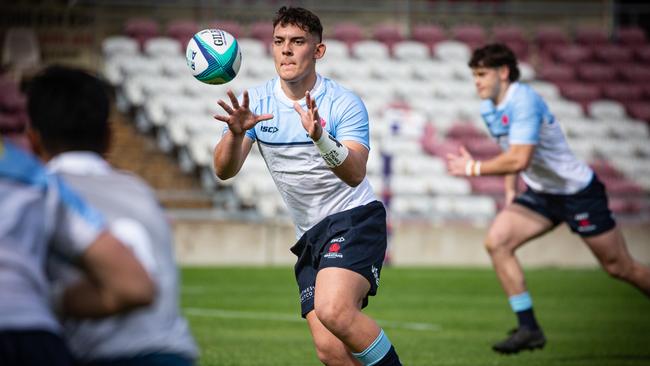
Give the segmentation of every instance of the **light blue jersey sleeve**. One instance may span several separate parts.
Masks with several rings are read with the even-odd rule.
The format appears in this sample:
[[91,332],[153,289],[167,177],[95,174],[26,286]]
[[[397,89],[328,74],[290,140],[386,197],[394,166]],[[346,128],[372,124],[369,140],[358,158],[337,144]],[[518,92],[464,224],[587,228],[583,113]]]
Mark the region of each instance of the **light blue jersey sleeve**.
[[512,100],[512,120],[509,132],[509,144],[537,144],[539,141],[539,135],[541,124],[543,120],[543,108],[541,99],[527,89],[525,92],[517,93]]
[[337,99],[333,105],[333,109],[332,114],[335,118],[334,123],[335,130],[333,131],[337,140],[342,141],[354,141],[362,144],[370,151],[369,136],[369,119],[367,111],[361,99],[353,93],[348,92],[343,94]]

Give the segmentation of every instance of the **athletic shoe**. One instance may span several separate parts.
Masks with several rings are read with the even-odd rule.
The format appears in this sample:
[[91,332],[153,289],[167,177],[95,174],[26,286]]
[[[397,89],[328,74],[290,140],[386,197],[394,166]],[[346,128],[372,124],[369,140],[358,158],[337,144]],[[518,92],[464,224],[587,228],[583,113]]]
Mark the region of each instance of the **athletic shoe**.
[[541,349],[545,346],[546,339],[541,329],[534,330],[524,327],[520,327],[510,331],[508,338],[504,339],[504,340],[493,345],[492,349],[498,353],[507,354],[515,354],[522,350],[533,350],[538,348]]

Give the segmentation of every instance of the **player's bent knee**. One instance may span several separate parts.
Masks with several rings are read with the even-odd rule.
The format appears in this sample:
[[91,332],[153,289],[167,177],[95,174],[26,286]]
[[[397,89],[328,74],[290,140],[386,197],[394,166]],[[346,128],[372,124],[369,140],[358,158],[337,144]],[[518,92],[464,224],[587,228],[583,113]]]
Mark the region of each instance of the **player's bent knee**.
[[335,333],[343,332],[349,328],[352,322],[355,313],[358,310],[350,306],[346,306],[339,302],[334,301],[325,303],[320,306],[316,306],[315,309],[316,315],[322,324],[331,331]]

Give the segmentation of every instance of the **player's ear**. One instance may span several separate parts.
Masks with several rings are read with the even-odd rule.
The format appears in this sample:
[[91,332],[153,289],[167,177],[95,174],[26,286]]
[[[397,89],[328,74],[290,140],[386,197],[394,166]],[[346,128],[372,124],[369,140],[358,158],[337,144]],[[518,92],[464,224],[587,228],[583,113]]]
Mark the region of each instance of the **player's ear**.
[[42,138],[39,132],[31,127],[27,127],[25,133],[27,137],[31,147],[34,154],[47,161],[46,151],[44,147],[42,142]]
[[510,70],[508,66],[507,65],[503,65],[498,68],[498,72],[499,78],[501,81],[505,81],[509,80],[509,74]]
[[324,43],[317,43],[314,52],[314,59],[319,59],[323,57],[326,51],[326,47]]

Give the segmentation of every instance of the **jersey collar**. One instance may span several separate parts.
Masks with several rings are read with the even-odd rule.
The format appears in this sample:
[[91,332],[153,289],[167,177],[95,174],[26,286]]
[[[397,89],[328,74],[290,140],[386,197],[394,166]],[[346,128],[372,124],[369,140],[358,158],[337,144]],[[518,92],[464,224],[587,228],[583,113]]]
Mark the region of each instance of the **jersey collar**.
[[101,156],[96,153],[87,151],[73,151],[60,154],[49,161],[47,165],[48,170],[57,173],[66,173],[84,175],[102,175],[107,174],[110,170],[110,166]]
[[499,103],[496,107],[497,110],[501,110],[505,108],[505,107],[508,103],[520,85],[519,82],[514,82],[509,85],[505,98]]
[[[286,96],[281,87],[280,77],[277,77],[274,84],[273,89],[274,95],[276,96],[277,100],[286,105],[293,107],[294,103],[297,102],[304,107],[306,106],[305,99],[304,97],[299,100],[295,101]],[[310,90],[310,94],[312,98],[316,97],[322,92],[324,83],[320,74],[316,74],[317,78],[314,87]]]

